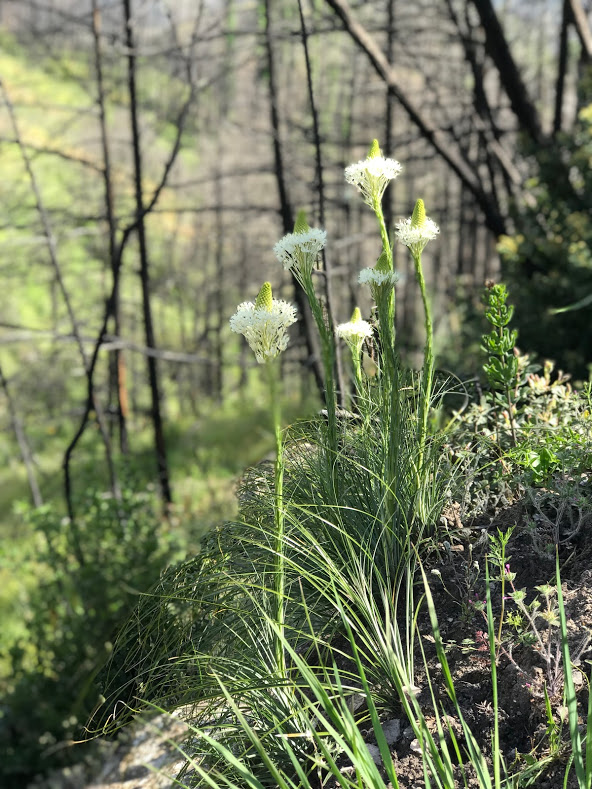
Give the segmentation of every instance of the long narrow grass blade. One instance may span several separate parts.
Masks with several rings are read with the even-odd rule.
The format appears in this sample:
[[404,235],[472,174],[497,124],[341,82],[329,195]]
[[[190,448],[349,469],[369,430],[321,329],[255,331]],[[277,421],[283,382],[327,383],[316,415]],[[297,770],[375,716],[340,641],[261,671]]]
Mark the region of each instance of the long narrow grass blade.
[[378,714],[360,657],[354,637],[349,624],[348,620],[337,596],[337,601],[346,629],[351,646],[354,658],[364,690],[373,728],[383,763],[385,769],[394,789],[398,789],[399,783],[395,772],[392,758],[380,721]]
[[573,679],[570,653],[568,643],[566,614],[561,585],[558,550],[556,552],[556,579],[561,637],[561,646],[563,662],[565,693],[568,718],[574,765],[578,782],[580,789],[590,789],[590,783],[587,777],[587,770],[584,764],[582,753],[582,744],[578,724],[578,718],[577,699]]
[[[486,559],[486,602],[488,637],[490,656],[494,721],[494,729],[492,747],[492,758],[494,774],[494,783],[495,789],[500,789],[501,781],[501,773],[500,768],[501,756],[499,740],[499,712],[496,657],[496,643],[495,630],[492,606],[488,561]],[[500,620],[500,631],[503,623]]]
[[[166,741],[184,758],[187,763],[211,789],[219,789],[222,785],[230,789],[265,789],[265,787],[234,755],[227,747],[203,731],[187,723],[188,730],[207,743],[222,756],[225,761],[236,769],[241,778],[241,783],[237,784],[227,776],[220,773],[213,775],[209,769],[207,770],[180,745],[173,738]],[[172,779],[174,784],[185,788],[182,782],[176,779]],[[149,705],[163,714],[165,711],[153,705]],[[292,786],[287,786],[286,789],[296,789]]]
[[[237,717],[243,730],[247,735],[267,768],[275,781],[277,781],[278,789],[291,789],[294,783],[286,781],[275,764],[273,762],[257,734],[249,724],[242,712],[223,683],[219,680],[220,687],[229,705]],[[244,773],[245,769],[243,764],[237,760],[231,752],[227,757],[232,765],[236,768],[239,767]],[[278,638],[284,635],[279,636],[280,631],[278,628]],[[246,776],[250,775],[247,770]]]
[[588,685],[588,704],[586,730],[585,757],[585,766],[586,788],[589,789],[592,785],[592,672],[591,672]]
[[444,678],[447,691],[450,698],[453,703],[465,736],[469,758],[476,772],[479,785],[487,789],[492,789],[492,784],[486,760],[476,740],[461,711],[443,644],[432,594],[423,567],[420,562],[420,569],[422,574],[427,605],[438,658]]

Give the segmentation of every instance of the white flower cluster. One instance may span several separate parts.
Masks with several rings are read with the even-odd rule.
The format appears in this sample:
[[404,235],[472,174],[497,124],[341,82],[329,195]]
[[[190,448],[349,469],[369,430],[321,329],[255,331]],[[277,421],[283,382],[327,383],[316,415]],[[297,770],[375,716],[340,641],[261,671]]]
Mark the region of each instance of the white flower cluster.
[[350,321],[336,326],[336,335],[346,341],[352,352],[355,355],[360,353],[364,340],[372,336],[373,330],[370,323],[362,319],[359,308],[355,308]]
[[380,286],[385,285],[391,287],[393,287],[400,278],[399,274],[393,271],[387,271],[381,270],[375,267],[369,267],[361,270],[358,277],[358,282],[361,284],[366,284],[371,286]]
[[401,243],[408,247],[414,256],[420,255],[428,242],[436,238],[439,233],[439,228],[437,224],[427,217],[425,217],[420,225],[414,225],[412,217],[397,223],[396,228],[396,236]]
[[398,161],[380,156],[372,156],[348,166],[345,170],[346,181],[356,186],[362,194],[366,203],[371,207],[381,200],[385,190],[390,181],[398,176],[402,168]]
[[326,244],[326,231],[315,228],[310,228],[304,232],[298,232],[285,235],[274,247],[274,252],[279,261],[286,270],[294,268],[295,272],[303,276],[310,276],[319,254]]
[[231,330],[244,336],[255,355],[258,363],[262,364],[274,358],[286,348],[288,344],[287,328],[297,321],[297,312],[294,306],[283,300],[273,300],[270,310],[264,307],[256,307],[254,302],[244,302],[238,306],[236,313],[230,319],[230,326]]
[[372,336],[373,332],[372,327],[369,322],[362,320],[345,322],[337,326],[336,331],[337,336],[349,342],[352,341],[356,342],[361,341]]

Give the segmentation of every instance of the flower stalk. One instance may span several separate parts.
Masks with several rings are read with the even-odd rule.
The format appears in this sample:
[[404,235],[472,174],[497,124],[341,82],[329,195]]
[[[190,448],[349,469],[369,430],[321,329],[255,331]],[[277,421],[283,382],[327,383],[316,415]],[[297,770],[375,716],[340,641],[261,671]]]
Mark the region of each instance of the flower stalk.
[[357,306],[353,312],[349,322],[338,325],[336,329],[336,336],[344,339],[351,351],[355,388],[360,398],[363,390],[362,385],[361,353],[364,341],[372,336],[373,332],[371,324],[361,318],[360,310]]
[[[292,272],[306,294],[319,333],[325,382],[325,402],[327,411],[329,462],[333,470],[338,449],[337,434],[335,373],[336,359],[334,332],[330,317],[326,314],[314,288],[313,275],[319,254],[326,244],[326,231],[315,228],[309,228],[304,211],[300,211],[295,222],[294,232],[283,237],[274,247],[275,254],[284,267]],[[335,486],[337,481],[332,471]]]
[[285,678],[287,674],[284,643],[285,619],[285,569],[284,550],[285,524],[283,494],[283,479],[284,471],[281,420],[281,407],[278,385],[277,357],[288,345],[287,327],[296,321],[296,308],[284,301],[273,299],[271,284],[266,282],[262,285],[255,302],[243,302],[229,321],[231,329],[245,337],[260,364],[264,364],[269,387],[271,409],[275,441],[274,486],[274,544],[273,617],[277,627],[274,638],[274,648],[276,669],[280,677]]
[[383,476],[385,488],[382,507],[382,520],[387,531],[394,535],[397,543],[392,545],[392,552],[396,564],[401,553],[401,542],[398,529],[394,528],[399,499],[397,489],[401,403],[399,388],[399,371],[395,348],[395,297],[394,286],[398,278],[393,269],[393,251],[382,209],[382,200],[386,186],[401,172],[401,165],[394,160],[383,157],[377,140],[374,139],[366,159],[346,168],[345,175],[346,180],[356,186],[362,194],[365,202],[373,210],[378,222],[382,244],[382,251],[374,268],[363,269],[359,276],[360,283],[369,285],[377,307],[379,333],[381,352],[380,388],[381,406],[385,415],[386,428],[383,432],[384,450]]
[[433,326],[431,308],[422,267],[422,253],[426,245],[439,234],[439,228],[430,218],[426,216],[424,202],[421,198],[416,203],[411,217],[397,224],[396,234],[397,238],[401,243],[409,248],[413,260],[417,279],[420,289],[424,313],[424,321],[426,336],[424,351],[424,362],[422,370],[419,405],[418,434],[420,451],[419,456],[419,469],[423,464],[428,429],[428,420],[432,393],[434,369],[433,334]]

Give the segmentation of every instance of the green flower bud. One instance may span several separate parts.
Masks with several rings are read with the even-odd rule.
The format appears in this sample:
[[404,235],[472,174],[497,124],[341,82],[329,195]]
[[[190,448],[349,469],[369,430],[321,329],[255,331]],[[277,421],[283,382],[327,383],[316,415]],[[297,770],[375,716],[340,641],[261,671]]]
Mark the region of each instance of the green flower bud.
[[308,224],[306,218],[306,212],[302,209],[298,212],[293,231],[296,234],[306,233],[310,228]]
[[390,272],[391,270],[389,263],[389,259],[386,251],[383,251],[377,261],[375,265],[375,270],[382,272]]
[[422,199],[418,199],[415,204],[411,219],[411,227],[420,228],[424,226],[426,218],[426,215],[424,203]]
[[374,139],[372,143],[368,153],[367,158],[374,158],[382,156],[379,144],[377,139]]
[[255,305],[255,309],[264,309],[271,313],[272,310],[272,304],[273,304],[271,283],[265,282],[262,286],[256,299]]

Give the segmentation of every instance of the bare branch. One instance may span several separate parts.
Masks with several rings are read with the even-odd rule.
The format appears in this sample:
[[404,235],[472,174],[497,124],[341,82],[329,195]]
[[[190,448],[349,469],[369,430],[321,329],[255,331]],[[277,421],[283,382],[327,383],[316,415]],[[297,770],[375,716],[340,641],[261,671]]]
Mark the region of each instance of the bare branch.
[[40,507],[43,503],[43,499],[37,481],[33,465],[33,458],[24,430],[21,420],[17,412],[15,404],[7,381],[0,365],[0,387],[3,391],[7,402],[9,415],[25,467],[33,501],[35,507]]
[[569,5],[579,39],[588,61],[592,60],[592,32],[589,25],[587,15],[583,8],[580,0],[568,0]]
[[[68,313],[87,378],[87,400],[86,409],[89,413],[94,409],[104,447],[110,478],[112,492],[117,499],[121,496],[111,452],[111,446],[102,409],[95,395],[92,379],[92,368],[82,341],[78,324],[58,259],[57,245],[40,192],[27,149],[23,144],[14,108],[3,80],[0,77],[0,87],[9,115],[13,131],[32,189],[46,239],[48,251],[54,274]],[[81,541],[77,532],[72,501],[70,493],[67,461],[65,457],[64,464],[67,505],[77,548],[77,558],[82,566],[85,562]]]
[[4,142],[12,144],[21,145],[27,149],[36,153],[56,156],[61,159],[75,163],[91,169],[102,174],[103,168],[95,162],[84,157],[68,153],[63,150],[44,146],[40,146],[24,141],[20,141],[15,137],[11,137],[0,135],[0,142]]
[[471,0],[479,16],[485,37],[485,45],[487,53],[495,65],[502,84],[511,104],[512,109],[523,130],[527,132],[535,143],[542,144],[545,140],[539,116],[533,102],[530,97],[519,70],[509,48],[505,35],[494,8],[490,0]]
[[390,65],[376,41],[362,24],[356,20],[346,0],[326,0],[327,4],[332,8],[342,21],[350,36],[366,54],[377,72],[385,82],[389,90],[397,99],[411,120],[417,127],[422,135],[447,163],[473,195],[483,211],[488,226],[497,235],[505,233],[505,222],[491,197],[484,189],[477,175],[474,165],[466,160],[458,147],[450,145],[444,134],[432,124],[409,97],[401,84],[395,69]]

